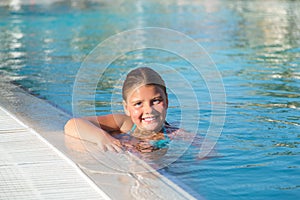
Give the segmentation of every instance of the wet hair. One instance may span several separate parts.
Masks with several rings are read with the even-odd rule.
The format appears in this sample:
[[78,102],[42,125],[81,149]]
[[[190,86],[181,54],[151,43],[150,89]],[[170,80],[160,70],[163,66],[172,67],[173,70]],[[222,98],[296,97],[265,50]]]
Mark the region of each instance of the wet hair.
[[148,67],[141,67],[133,70],[128,73],[126,78],[123,84],[122,93],[123,100],[127,100],[128,95],[130,92],[138,87],[145,85],[154,85],[160,87],[164,92],[167,98],[167,95],[165,83],[161,76],[155,71],[152,69]]

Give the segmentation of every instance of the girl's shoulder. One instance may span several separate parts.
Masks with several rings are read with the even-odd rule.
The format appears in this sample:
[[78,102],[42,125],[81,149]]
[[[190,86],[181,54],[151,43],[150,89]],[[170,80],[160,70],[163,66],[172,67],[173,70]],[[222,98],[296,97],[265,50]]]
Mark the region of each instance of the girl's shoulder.
[[195,136],[195,135],[190,133],[190,132],[187,131],[182,128],[179,128],[177,124],[171,124],[167,123],[166,122],[165,127],[167,134],[174,138],[174,137],[179,138],[185,139],[190,138],[194,138]]
[[175,136],[180,129],[180,127],[179,129],[176,125],[168,123],[169,122],[165,122],[165,125],[164,125],[166,133],[171,136]]
[[124,114],[120,116],[118,116],[120,121],[120,132],[123,133],[129,133],[127,132],[131,131],[132,128],[134,124],[129,116],[128,116]]

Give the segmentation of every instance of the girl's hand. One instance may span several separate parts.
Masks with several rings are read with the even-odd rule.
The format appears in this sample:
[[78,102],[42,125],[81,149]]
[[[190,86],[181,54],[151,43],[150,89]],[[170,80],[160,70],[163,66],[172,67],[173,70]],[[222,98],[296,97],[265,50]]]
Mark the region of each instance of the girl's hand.
[[87,120],[79,118],[74,118],[70,120],[69,120],[65,126],[65,134],[75,138],[84,140],[90,142],[91,142],[99,146],[100,150],[105,151],[110,151],[121,152],[122,150],[120,141],[111,136],[111,135],[104,130]]
[[103,133],[100,135],[99,140],[97,143],[97,144],[101,151],[107,152],[105,151],[121,152],[123,151],[121,142],[117,139],[111,136],[107,133],[104,130]]

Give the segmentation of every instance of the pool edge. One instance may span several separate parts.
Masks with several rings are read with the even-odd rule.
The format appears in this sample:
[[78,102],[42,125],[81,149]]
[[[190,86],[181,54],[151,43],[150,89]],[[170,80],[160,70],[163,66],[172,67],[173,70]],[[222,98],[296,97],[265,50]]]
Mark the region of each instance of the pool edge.
[[[107,176],[92,173],[79,165],[76,159],[82,159],[70,156],[70,152],[66,147],[64,138],[63,129],[64,124],[71,116],[61,110],[50,104],[46,101],[38,98],[28,93],[19,87],[8,82],[0,81],[0,96],[2,97],[0,100],[0,106],[2,106],[25,124],[33,129],[43,138],[76,164],[96,185],[113,199],[123,199],[132,198],[132,194],[120,196],[120,193],[116,194],[115,190],[120,190],[121,193],[129,189],[132,189],[132,185],[127,185],[124,189],[124,183],[138,184],[140,180],[137,180],[137,177],[125,175],[112,177],[109,173]],[[176,196],[176,199],[196,199],[196,198],[176,184],[169,179],[153,169],[151,173],[151,182],[148,181],[150,185],[152,184],[151,192],[163,199],[172,199]],[[138,179],[142,179],[147,180],[145,174],[139,174]],[[103,184],[103,182],[111,182],[107,184]],[[136,198],[140,198],[138,192]],[[168,194],[172,190],[172,195]],[[198,196],[197,199],[201,199]]]

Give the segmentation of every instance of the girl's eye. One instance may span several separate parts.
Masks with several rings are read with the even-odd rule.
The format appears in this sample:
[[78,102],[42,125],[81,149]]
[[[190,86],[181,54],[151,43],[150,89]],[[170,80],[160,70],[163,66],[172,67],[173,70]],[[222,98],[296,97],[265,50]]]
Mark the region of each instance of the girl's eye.
[[153,102],[153,104],[158,104],[163,100],[161,99],[154,99]]
[[142,106],[142,102],[136,102],[135,104],[134,102],[134,107],[141,107]]

